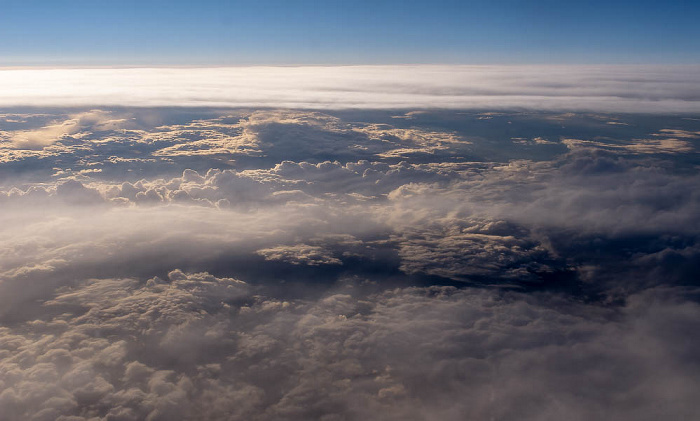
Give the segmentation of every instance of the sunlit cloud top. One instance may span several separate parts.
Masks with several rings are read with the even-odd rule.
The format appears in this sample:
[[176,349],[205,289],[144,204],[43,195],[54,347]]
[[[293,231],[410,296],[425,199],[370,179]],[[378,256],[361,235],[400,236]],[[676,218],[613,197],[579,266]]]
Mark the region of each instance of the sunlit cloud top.
[[692,66],[424,66],[271,67],[83,69],[0,69],[0,106],[193,106],[333,109],[364,108],[380,109],[419,108],[502,108],[549,110],[636,112],[700,112],[700,67]]

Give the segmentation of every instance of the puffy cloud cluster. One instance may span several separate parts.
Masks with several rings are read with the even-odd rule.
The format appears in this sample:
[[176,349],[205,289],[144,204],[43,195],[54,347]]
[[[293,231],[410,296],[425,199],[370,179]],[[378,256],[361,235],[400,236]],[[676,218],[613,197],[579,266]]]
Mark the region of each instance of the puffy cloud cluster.
[[[215,166],[234,167],[238,161],[250,162],[249,166],[273,165],[285,160],[327,160],[331,158],[345,161],[374,158],[398,158],[431,157],[467,148],[470,142],[451,131],[438,131],[415,127],[397,127],[392,125],[358,122],[347,123],[328,114],[304,111],[230,111],[225,115],[199,119],[186,118],[181,124],[158,124],[174,118],[166,113],[145,113],[94,110],[72,115],[55,115],[53,119],[39,126],[25,122],[19,130],[3,131],[0,123],[0,162],[17,165],[19,170],[31,161],[34,170],[46,162],[46,170],[59,170],[64,173],[82,174],[104,172],[122,178],[138,172],[150,173],[191,166],[205,170]],[[60,169],[47,166],[55,159],[60,159],[63,165]],[[25,117],[37,116],[29,113]]]
[[700,414],[692,392],[698,385],[698,361],[693,333],[699,327],[700,305],[683,299],[683,291],[653,290],[632,297],[619,309],[594,308],[553,297],[445,287],[411,288],[362,293],[362,285],[352,282],[317,299],[278,299],[237,280],[174,270],[166,280],[94,279],[61,289],[34,314],[3,329],[0,344],[0,408],[5,419],[118,420],[215,419],[443,419],[486,418],[538,420],[607,418],[623,420],[656,419],[659,415],[692,418]]
[[475,275],[493,275],[524,281],[536,277],[533,273],[551,271],[544,262],[549,260],[549,250],[526,233],[502,221],[489,221],[485,223],[467,219],[456,219],[445,223],[435,224],[429,228],[409,229],[402,232],[400,237],[396,238],[399,247],[399,254],[402,258],[401,269],[408,273],[421,272],[461,280],[473,279]]
[[340,260],[330,255],[328,251],[318,246],[314,246],[303,244],[297,244],[289,246],[280,246],[258,250],[257,253],[263,256],[268,260],[280,260],[295,264],[300,264],[302,263],[310,265],[333,264],[343,264]]
[[[698,389],[698,279],[700,268],[700,205],[696,121],[685,117],[514,112],[327,112],[280,110],[119,110],[5,114],[0,120],[0,418],[11,420],[334,419],[455,420],[459,419],[580,420],[605,418],[614,420],[695,419],[700,413],[693,391]],[[42,138],[31,145],[15,140],[29,134]]]
[[61,139],[65,136],[71,136],[81,138],[89,135],[88,129],[98,131],[108,131],[119,129],[126,123],[126,119],[118,118],[114,118],[107,112],[100,110],[92,110],[90,111],[69,115],[66,120],[53,123],[36,129],[8,131],[0,131],[0,139],[11,142],[11,146],[16,149],[41,149]]
[[[210,131],[245,138],[258,150],[252,157],[242,152],[250,169],[186,169],[177,176],[124,181],[105,174],[62,170],[46,181],[0,191],[0,202],[9,210],[56,207],[55,218],[67,227],[65,232],[102,232],[103,238],[81,239],[45,224],[37,227],[38,236],[51,244],[65,244],[64,248],[43,247],[24,258],[14,252],[27,233],[14,233],[11,223],[5,231],[6,275],[14,280],[19,274],[50,271],[80,261],[69,257],[79,249],[93,261],[129,260],[129,248],[154,256],[147,248],[177,238],[197,249],[198,259],[170,246],[161,271],[178,264],[178,258],[191,262],[198,271],[230,252],[242,258],[251,253],[266,260],[297,265],[358,267],[358,257],[366,263],[389,258],[389,266],[409,275],[433,275],[452,280],[484,282],[482,278],[529,281],[596,266],[601,259],[587,255],[593,241],[608,243],[629,239],[642,254],[666,251],[694,260],[700,200],[695,193],[699,178],[692,172],[678,172],[665,161],[667,153],[628,154],[618,141],[589,140],[584,147],[571,149],[571,138],[523,145],[527,148],[561,147],[561,153],[550,161],[514,160],[507,162],[452,161],[459,153],[473,154],[487,141],[416,127],[404,130],[387,125],[343,122],[340,118],[316,112],[259,111],[199,120],[176,126],[158,126],[150,131],[142,130],[138,143],[130,143],[142,172],[210,160],[197,152],[178,163],[158,161],[162,148],[140,150],[138,145],[160,144],[162,133],[188,131],[206,139]],[[389,157],[385,151],[417,146],[439,147],[431,160]],[[366,159],[348,160],[353,154],[363,156],[366,151],[354,147],[355,143],[376,141],[390,146],[375,149]],[[691,130],[661,129],[649,134],[651,140],[672,132],[677,139],[695,139]],[[100,149],[91,149],[89,159],[106,167],[114,156],[101,161]],[[109,259],[91,255],[107,241],[112,249]],[[193,141],[177,133],[165,144],[186,145]],[[10,215],[27,227],[35,227],[28,213],[22,216]],[[151,243],[142,240],[143,226],[153,226]],[[120,228],[122,241],[110,232],[122,220],[130,223]],[[545,116],[556,121],[571,121],[576,116]],[[308,157],[309,161],[277,160],[284,156]],[[91,216],[72,218],[89,208]],[[647,147],[648,143],[629,142],[628,146]],[[53,160],[78,154],[64,152]],[[569,252],[586,258],[567,259]],[[683,240],[655,235],[679,235]],[[221,233],[236,233],[224,240]],[[612,246],[607,255],[620,251]],[[186,222],[196,218],[210,222]],[[337,159],[323,161],[315,156]],[[345,235],[356,239],[347,243]]]

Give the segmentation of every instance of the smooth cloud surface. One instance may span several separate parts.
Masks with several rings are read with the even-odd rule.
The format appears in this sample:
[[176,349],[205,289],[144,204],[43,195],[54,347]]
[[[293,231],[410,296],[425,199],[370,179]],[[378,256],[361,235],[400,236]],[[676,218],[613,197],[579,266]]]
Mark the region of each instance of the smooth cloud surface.
[[430,65],[407,66],[285,67],[180,68],[88,69],[0,69],[0,106],[205,106],[333,109],[362,108],[382,109],[389,108],[518,108],[544,110],[572,110],[630,112],[700,112],[700,69],[696,66],[443,66]]

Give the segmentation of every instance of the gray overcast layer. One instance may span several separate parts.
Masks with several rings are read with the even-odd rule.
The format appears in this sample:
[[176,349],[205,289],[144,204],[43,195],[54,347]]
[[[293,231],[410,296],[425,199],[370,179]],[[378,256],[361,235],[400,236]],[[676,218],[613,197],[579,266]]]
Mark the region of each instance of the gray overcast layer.
[[[315,69],[273,69],[269,72],[302,72],[305,85],[293,78],[247,97],[251,105],[294,104],[319,108],[432,106],[471,107],[474,95],[492,97],[491,110],[324,110],[195,108],[7,108],[0,111],[0,417],[4,420],[440,420],[700,420],[700,280],[700,115],[657,113],[662,110],[698,111],[697,75],[679,69],[631,72],[610,80],[603,69],[589,77],[560,69],[544,75],[533,67],[516,86],[500,83],[496,69],[466,69],[485,80],[448,96],[462,80],[455,68],[401,68],[340,68],[340,76],[320,70],[328,80],[309,76]],[[218,90],[247,69],[187,70],[43,70],[17,84],[39,84],[24,97],[7,95],[19,72],[0,71],[0,97],[5,104],[46,105],[103,102],[120,105],[237,103],[240,92]],[[125,85],[128,72],[164,80],[151,90]],[[85,76],[83,87],[72,91],[66,85],[46,94],[43,83]],[[501,107],[526,105],[530,108],[593,108],[598,112],[504,111]],[[364,81],[342,91],[340,81],[347,73],[366,74]],[[629,104],[653,114],[600,113]],[[110,90],[92,90],[103,76],[119,81]],[[191,73],[191,90],[170,91]],[[402,94],[408,77],[416,91]]]

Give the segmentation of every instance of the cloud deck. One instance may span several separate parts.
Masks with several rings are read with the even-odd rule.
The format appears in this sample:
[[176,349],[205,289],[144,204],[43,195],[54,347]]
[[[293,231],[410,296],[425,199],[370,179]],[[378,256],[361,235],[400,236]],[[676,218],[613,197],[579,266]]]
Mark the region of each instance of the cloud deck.
[[[695,391],[700,387],[698,274],[700,270],[700,119],[658,112],[685,104],[687,113],[697,108],[693,90],[653,96],[655,82],[672,74],[673,86],[695,80],[692,74],[657,68],[607,81],[604,69],[579,93],[556,78],[577,78],[563,71],[524,85],[550,84],[542,108],[561,107],[555,111],[505,109],[534,94],[524,87],[480,87],[495,98],[494,108],[469,109],[470,86],[457,101],[439,93],[460,81],[448,67],[399,70],[419,81],[413,84],[426,107],[449,104],[462,109],[366,109],[406,105],[384,94],[404,89],[382,79],[383,89],[359,102],[329,102],[340,90],[336,79],[301,78],[316,88],[330,86],[327,95],[281,91],[276,109],[256,108],[268,100],[258,96],[243,108],[150,108],[181,74],[176,70],[134,70],[154,77],[171,72],[160,87],[121,104],[130,92],[115,92],[114,106],[22,109],[16,100],[0,119],[0,413],[7,420],[335,419],[434,420],[489,419],[518,420],[604,419],[626,420],[691,419],[700,417]],[[72,106],[102,100],[103,91],[87,97],[92,77],[121,78],[127,70],[90,70],[83,91],[68,93]],[[634,103],[653,114],[610,113],[626,104],[625,95],[650,96]],[[215,98],[217,83],[249,70],[214,69],[208,98]],[[337,71],[369,74],[356,90],[372,89],[378,69],[359,67]],[[180,93],[170,105],[186,105],[200,97],[196,77],[192,94]],[[70,69],[45,73],[46,83],[80,74]],[[53,97],[29,96],[24,105],[55,105]],[[225,95],[205,105],[232,105]],[[285,108],[285,103],[315,107],[315,111]],[[596,112],[569,112],[575,103]],[[499,77],[470,69],[493,83]],[[632,85],[650,89],[631,94]],[[604,83],[610,95],[596,91]],[[9,80],[2,70],[0,87]]]
[[511,109],[667,113],[700,113],[700,69],[697,65],[615,66],[570,65],[552,66],[471,66],[405,65],[401,66],[337,66],[184,68],[0,69],[0,106],[52,106],[59,107],[120,106],[261,107],[302,109],[411,109],[432,108],[455,109]]

